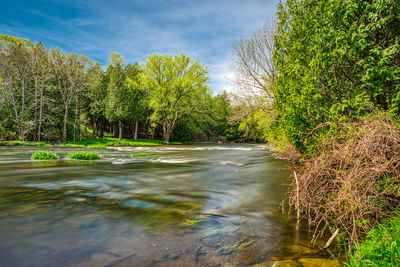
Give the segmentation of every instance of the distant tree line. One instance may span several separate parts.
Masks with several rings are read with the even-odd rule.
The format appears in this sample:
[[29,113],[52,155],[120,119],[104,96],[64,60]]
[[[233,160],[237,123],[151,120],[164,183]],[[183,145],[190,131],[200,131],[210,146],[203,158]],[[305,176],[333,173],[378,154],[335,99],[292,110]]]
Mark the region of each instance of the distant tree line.
[[127,63],[118,53],[112,53],[106,68],[84,56],[65,52],[59,49],[48,49],[41,43],[32,43],[25,39],[2,35],[0,39],[0,139],[6,140],[10,139],[63,142],[96,136],[103,137],[106,132],[120,138],[126,137],[137,138],[158,138],[168,142],[171,138],[177,140],[188,140],[193,139],[206,140],[225,139],[235,126],[228,122],[232,107],[230,101],[230,97],[226,92],[213,96],[207,84],[208,74],[206,67],[183,54],[175,56],[165,55],[150,55],[145,63]]

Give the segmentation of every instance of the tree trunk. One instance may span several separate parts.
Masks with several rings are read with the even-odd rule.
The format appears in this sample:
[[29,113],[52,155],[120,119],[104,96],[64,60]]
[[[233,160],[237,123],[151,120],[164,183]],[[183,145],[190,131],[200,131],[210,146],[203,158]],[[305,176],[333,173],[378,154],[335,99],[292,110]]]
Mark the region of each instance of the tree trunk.
[[99,124],[100,132],[100,137],[103,137],[104,135],[104,128],[105,124],[104,126],[105,122],[104,124],[104,119],[101,119],[99,123],[100,125]]
[[78,105],[76,100],[75,107],[74,117],[73,130],[73,141],[76,141],[76,127],[77,121]]
[[164,142],[167,144],[169,144],[170,134],[171,129],[168,127],[167,126],[166,131]]
[[67,128],[68,113],[68,109],[69,109],[68,105],[65,105],[64,121],[63,128],[63,142],[64,146],[66,144]]
[[137,140],[138,128],[138,119],[135,120],[134,135],[134,140],[136,141]]
[[37,95],[38,82],[36,76],[34,80],[35,81],[35,85],[34,102],[34,133],[33,140],[36,141],[37,139],[37,128],[38,124],[37,119],[38,115],[37,114],[38,106],[37,108],[38,102],[38,93]]
[[167,142],[166,139],[167,128],[166,123],[167,125],[166,116],[165,112],[163,112],[162,123],[162,139],[166,142]]
[[[167,145],[169,142],[170,137],[172,129],[173,129],[175,124],[179,117],[177,113],[175,113],[175,117],[169,125],[168,122],[166,126],[165,129],[166,127],[166,132],[164,140]],[[164,127],[163,128],[164,130]]]
[[40,90],[40,100],[39,113],[39,117],[38,134],[38,142],[42,141],[41,140],[41,128],[42,118],[43,102],[43,83]]
[[25,99],[25,81],[23,78],[22,83],[22,101],[21,110],[20,129],[20,139],[23,143],[24,141],[24,117]]
[[92,124],[92,129],[93,135],[98,135],[96,134],[97,128],[97,123],[98,119],[96,118],[94,118]]
[[81,109],[79,99],[78,101],[78,112],[77,116],[78,132],[78,138],[80,142],[82,137],[81,134],[80,115]]
[[122,127],[122,123],[120,119],[119,121],[119,140],[122,140],[122,132],[123,128]]

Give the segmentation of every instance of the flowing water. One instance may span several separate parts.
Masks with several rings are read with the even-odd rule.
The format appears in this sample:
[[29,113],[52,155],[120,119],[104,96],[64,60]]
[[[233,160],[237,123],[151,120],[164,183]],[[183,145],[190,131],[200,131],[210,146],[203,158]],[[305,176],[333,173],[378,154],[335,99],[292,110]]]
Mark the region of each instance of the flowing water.
[[[106,159],[95,161],[31,161],[30,156],[34,151],[46,149],[62,154],[83,149],[63,147],[0,147],[0,266],[252,266],[270,266],[278,261],[285,266],[308,266],[337,263],[323,258],[330,257],[310,245],[311,232],[305,227],[297,227],[284,215],[279,207],[284,198],[291,169],[287,162],[275,159],[266,145],[198,145],[191,146],[128,147],[95,150]],[[138,152],[148,152],[148,157],[131,157]]]

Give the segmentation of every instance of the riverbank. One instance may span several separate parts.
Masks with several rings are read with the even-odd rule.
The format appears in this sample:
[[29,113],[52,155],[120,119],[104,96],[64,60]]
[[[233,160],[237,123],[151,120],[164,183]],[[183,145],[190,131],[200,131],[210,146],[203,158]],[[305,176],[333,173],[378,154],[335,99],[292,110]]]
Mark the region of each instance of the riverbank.
[[[159,140],[155,140],[143,139],[139,140],[129,139],[124,139],[120,140],[117,138],[101,138],[93,140],[71,141],[67,141],[65,145],[61,143],[51,142],[41,142],[27,141],[23,142],[19,141],[0,141],[0,146],[60,146],[81,147],[85,147],[95,149],[106,149],[107,147],[126,146],[155,146],[166,145],[163,141]],[[169,142],[169,144],[174,145],[184,144],[188,144],[191,142]]]
[[[379,113],[366,116],[357,120],[340,123],[333,123],[327,124],[331,129],[328,135],[313,144],[314,155],[303,156],[301,161],[302,165],[294,174],[289,194],[290,202],[296,216],[307,220],[314,229],[313,241],[321,237],[324,232],[330,232],[337,241],[338,246],[345,244],[347,258],[351,266],[365,266],[366,261],[373,263],[377,266],[387,265],[391,266],[400,259],[399,230],[395,222],[399,222],[398,209],[400,201],[398,185],[400,184],[400,127],[398,121],[383,113]],[[299,156],[295,153],[287,153],[295,155]]]

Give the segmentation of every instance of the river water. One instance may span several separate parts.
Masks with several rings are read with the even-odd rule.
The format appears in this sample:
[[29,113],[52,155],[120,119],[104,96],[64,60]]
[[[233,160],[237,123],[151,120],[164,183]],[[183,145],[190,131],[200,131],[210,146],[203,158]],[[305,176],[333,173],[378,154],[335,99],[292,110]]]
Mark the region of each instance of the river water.
[[[311,247],[309,242],[312,234],[307,227],[296,225],[284,215],[279,207],[285,197],[286,187],[291,171],[287,162],[275,158],[265,145],[205,145],[187,146],[126,147],[95,150],[106,159],[95,161],[31,161],[30,157],[33,152],[44,149],[56,152],[61,155],[74,151],[89,150],[67,147],[0,147],[0,266],[252,266],[270,266],[279,262],[286,266],[316,266],[320,263],[331,264],[336,262],[323,259],[330,257],[315,247]],[[149,153],[148,157],[131,157],[139,152]]]

